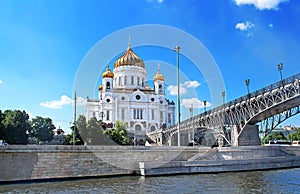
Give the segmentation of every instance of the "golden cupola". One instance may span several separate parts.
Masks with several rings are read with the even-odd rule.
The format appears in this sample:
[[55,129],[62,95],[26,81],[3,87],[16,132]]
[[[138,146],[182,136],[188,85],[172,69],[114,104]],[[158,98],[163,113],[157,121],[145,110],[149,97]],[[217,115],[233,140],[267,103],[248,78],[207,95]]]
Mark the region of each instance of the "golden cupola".
[[113,78],[114,77],[114,73],[111,71],[109,65],[106,70],[102,75],[102,78]]
[[158,64],[158,70],[155,76],[154,77],[154,81],[165,81],[165,79],[163,75],[162,73],[161,75],[160,68],[160,64]]
[[114,68],[117,68],[123,66],[135,66],[145,68],[145,65],[142,59],[134,53],[134,52],[131,48],[130,44],[129,44],[127,49],[124,54],[117,59],[114,64]]

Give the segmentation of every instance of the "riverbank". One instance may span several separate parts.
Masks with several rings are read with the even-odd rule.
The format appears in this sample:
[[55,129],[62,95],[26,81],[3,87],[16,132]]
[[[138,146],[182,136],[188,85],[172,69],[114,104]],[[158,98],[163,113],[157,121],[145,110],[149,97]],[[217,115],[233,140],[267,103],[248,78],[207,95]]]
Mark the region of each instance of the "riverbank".
[[131,146],[66,146],[34,145],[22,146],[10,145],[0,147],[0,182],[29,181],[53,179],[68,179],[94,177],[102,177],[124,175],[140,175],[149,176],[153,175],[178,174],[238,171],[300,167],[300,147],[262,147],[258,146],[250,147],[222,148],[194,147],[149,147],[139,146],[135,147]]

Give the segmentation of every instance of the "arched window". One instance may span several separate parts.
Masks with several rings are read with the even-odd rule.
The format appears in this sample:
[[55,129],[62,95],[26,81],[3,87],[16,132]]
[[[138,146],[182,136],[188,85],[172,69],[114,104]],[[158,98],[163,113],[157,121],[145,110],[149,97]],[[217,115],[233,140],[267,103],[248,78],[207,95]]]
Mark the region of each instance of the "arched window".
[[135,131],[141,131],[141,125],[138,125],[138,123],[135,127]]
[[110,89],[110,82],[106,82],[106,89]]
[[155,131],[155,126],[151,126],[150,129],[151,132]]
[[159,83],[159,92],[163,92],[162,87],[161,83],[160,85]]

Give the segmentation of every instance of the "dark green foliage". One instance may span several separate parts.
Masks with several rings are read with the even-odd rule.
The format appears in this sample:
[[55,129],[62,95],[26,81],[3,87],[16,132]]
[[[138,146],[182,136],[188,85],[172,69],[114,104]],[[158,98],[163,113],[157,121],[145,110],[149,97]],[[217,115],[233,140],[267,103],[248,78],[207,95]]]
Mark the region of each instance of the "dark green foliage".
[[3,114],[1,110],[0,117],[0,139],[10,144],[27,144],[28,134],[29,131],[31,131],[31,127],[29,122],[29,118],[28,114],[24,111],[16,110],[6,110]]
[[293,141],[300,141],[300,128],[299,128],[293,133],[288,135],[288,138]]
[[104,135],[105,134],[112,140],[116,143],[120,145],[127,145],[129,144],[129,140],[127,134],[126,128],[127,126],[126,122],[117,121],[115,126],[116,128],[114,130],[110,129],[104,131]]
[[264,142],[267,142],[272,141],[276,139],[277,140],[288,140],[284,135],[282,132],[274,132],[268,135],[264,138]]
[[52,131],[56,128],[55,127],[53,124],[51,119],[49,118],[45,118],[38,116],[35,118],[33,118],[31,122],[32,126],[32,130],[30,134],[32,136],[36,137],[39,143],[40,142],[50,142],[53,138],[54,132]]

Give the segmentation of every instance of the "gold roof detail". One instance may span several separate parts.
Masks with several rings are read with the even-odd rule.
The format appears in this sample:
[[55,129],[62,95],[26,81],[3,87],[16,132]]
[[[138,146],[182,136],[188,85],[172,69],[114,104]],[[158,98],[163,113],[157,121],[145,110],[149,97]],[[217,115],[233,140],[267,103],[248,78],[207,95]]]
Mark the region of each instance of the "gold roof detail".
[[106,70],[102,75],[102,78],[113,78],[114,77],[114,73],[111,71],[109,65]]
[[103,88],[102,83],[98,88],[98,90],[102,90]]
[[158,64],[158,70],[155,76],[154,77],[154,81],[159,81],[157,80],[161,81],[165,81],[165,79],[163,75],[162,73],[161,75],[160,68],[160,64]]
[[148,85],[144,87],[146,88],[144,89],[148,90],[152,90],[151,89]]
[[134,53],[134,52],[131,48],[130,44],[129,42],[128,47],[124,54],[116,60],[114,64],[114,68],[117,68],[121,66],[135,66],[145,68],[145,65],[142,59]]

